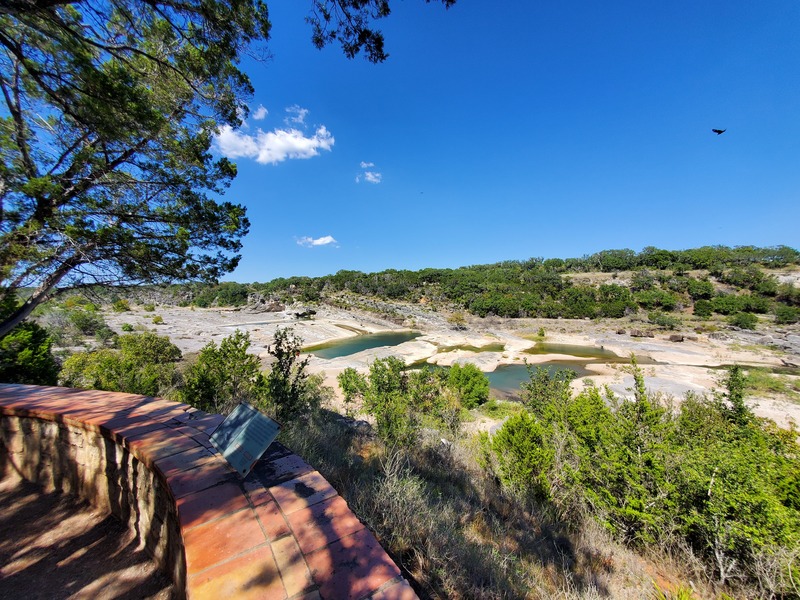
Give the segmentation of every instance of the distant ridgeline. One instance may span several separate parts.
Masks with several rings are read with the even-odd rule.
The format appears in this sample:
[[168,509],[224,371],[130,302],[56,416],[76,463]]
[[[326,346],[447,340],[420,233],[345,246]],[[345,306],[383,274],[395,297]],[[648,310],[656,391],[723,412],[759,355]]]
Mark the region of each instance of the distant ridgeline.
[[[256,299],[284,303],[295,302],[321,302],[357,307],[353,295],[384,300],[416,302],[465,310],[479,316],[570,318],[620,317],[639,308],[660,313],[692,309],[697,316],[774,313],[779,322],[797,322],[800,291],[790,283],[784,283],[764,269],[796,269],[800,263],[800,251],[786,246],[765,248],[708,246],[695,249],[672,251],[648,247],[639,252],[627,249],[602,251],[582,258],[554,259],[535,258],[450,269],[390,270],[374,273],[344,270],[329,276],[280,278],[266,283],[183,284],[157,288],[151,287],[124,291],[126,297],[138,300],[202,307],[215,306],[242,306]],[[595,280],[583,274],[605,273],[612,274]]]

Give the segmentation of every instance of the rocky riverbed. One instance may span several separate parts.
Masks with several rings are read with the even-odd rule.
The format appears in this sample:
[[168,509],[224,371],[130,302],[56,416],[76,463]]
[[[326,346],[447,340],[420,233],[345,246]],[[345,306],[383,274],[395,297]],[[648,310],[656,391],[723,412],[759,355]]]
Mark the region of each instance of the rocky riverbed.
[[[625,358],[631,354],[648,359],[643,367],[648,389],[681,399],[687,392],[709,393],[718,388],[723,366],[735,363],[772,369],[790,367],[785,377],[800,382],[799,370],[790,366],[800,364],[800,328],[759,327],[759,331],[751,332],[724,327],[704,333],[687,329],[681,332],[661,331],[631,319],[609,321],[478,318],[468,317],[458,330],[449,323],[448,315],[420,305],[395,304],[391,308],[391,318],[363,310],[347,310],[331,307],[290,306],[274,312],[222,309],[203,309],[160,307],[154,312],[139,310],[107,314],[108,323],[119,332],[125,322],[139,329],[145,327],[167,336],[186,354],[197,352],[210,341],[218,342],[238,329],[249,333],[252,352],[260,356],[266,366],[269,362],[268,346],[278,328],[292,327],[307,347],[366,333],[412,329],[421,332],[422,336],[395,346],[374,348],[332,359],[310,358],[309,371],[324,374],[327,383],[335,388],[337,374],[349,367],[365,371],[374,360],[393,355],[410,364],[433,364],[446,366],[470,361],[488,373],[505,364],[535,364],[577,358],[566,354],[533,354],[526,352],[540,342],[602,348]],[[596,358],[583,358],[588,374],[574,382],[576,390],[590,384],[610,387],[616,394],[629,395],[634,381],[623,363]],[[779,394],[763,394],[749,399],[757,414],[771,418],[785,426],[791,419],[800,422],[800,405]],[[153,325],[154,315],[162,316],[163,324]]]

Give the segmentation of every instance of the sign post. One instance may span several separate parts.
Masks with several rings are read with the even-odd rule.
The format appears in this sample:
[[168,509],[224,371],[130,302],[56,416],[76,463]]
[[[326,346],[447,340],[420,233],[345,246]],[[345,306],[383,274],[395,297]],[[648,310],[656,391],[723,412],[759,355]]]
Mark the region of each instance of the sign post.
[[226,418],[211,435],[210,440],[212,444],[238,473],[245,477],[268,447],[276,438],[280,429],[280,425],[245,402],[241,402]]

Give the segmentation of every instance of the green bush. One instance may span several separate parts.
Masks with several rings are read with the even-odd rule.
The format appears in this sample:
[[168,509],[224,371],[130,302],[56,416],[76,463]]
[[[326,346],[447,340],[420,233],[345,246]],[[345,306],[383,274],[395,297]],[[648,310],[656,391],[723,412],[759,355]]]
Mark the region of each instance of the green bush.
[[211,306],[241,306],[245,304],[248,298],[249,288],[247,285],[233,282],[224,282],[219,284],[206,286],[194,297],[193,304],[199,307],[204,308]]
[[[493,438],[483,435],[484,463],[510,492],[546,500],[561,512],[583,514],[588,510],[619,539],[636,546],[689,547],[722,584],[734,580],[764,583],[773,597],[791,597],[792,556],[800,540],[800,457],[797,451],[797,430],[781,430],[772,422],[756,418],[745,401],[746,381],[739,367],[732,368],[723,382],[725,389],[710,399],[689,394],[675,410],[647,392],[642,373],[633,363],[633,399],[620,399],[591,387],[575,397],[537,371],[540,402],[533,411],[509,419]],[[775,556],[775,570],[783,574],[766,583],[756,557]]]
[[537,416],[551,418],[550,412],[555,411],[562,412],[571,397],[571,383],[577,375],[574,370],[559,370],[552,373],[546,368],[539,366],[534,367],[527,365],[530,381],[521,383],[522,397],[523,403],[527,409]]
[[126,312],[131,310],[129,301],[125,299],[118,299],[112,303],[112,310],[115,312]]
[[[58,365],[51,352],[52,342],[47,330],[35,323],[29,321],[21,323],[0,339],[0,382],[46,385],[54,385],[57,381]],[[18,307],[17,297],[12,293],[0,301],[0,319],[10,316]]]
[[726,315],[730,315],[743,310],[743,302],[740,296],[729,294],[721,294],[711,299],[712,310],[719,314]]
[[674,330],[680,326],[681,322],[679,318],[666,314],[660,311],[656,311],[648,313],[648,319],[650,323],[663,327],[670,330]]
[[702,318],[707,318],[711,316],[713,312],[713,306],[711,302],[707,300],[701,299],[696,301],[694,306],[693,313],[695,315]]
[[163,324],[164,320],[162,316],[160,315],[155,315],[152,319],[152,323],[158,325]]
[[745,294],[740,296],[741,306],[741,310],[744,312],[750,312],[760,314],[765,314],[769,311],[771,303],[764,297],[753,294]]
[[690,297],[694,300],[709,300],[715,295],[715,289],[714,284],[707,280],[701,280],[689,279],[687,291]]
[[550,499],[550,485],[548,476],[554,459],[554,450],[549,442],[550,433],[531,413],[523,412],[508,418],[500,429],[491,439],[490,446],[497,463],[496,467],[501,482],[516,494],[540,500]]
[[422,424],[436,428],[450,438],[456,437],[467,414],[462,405],[462,396],[468,402],[481,402],[484,397],[484,389],[488,395],[488,385],[484,388],[484,375],[473,365],[457,366],[451,382],[449,372],[439,369],[424,369],[407,373],[403,362],[394,356],[373,361],[367,376],[360,374],[351,368],[345,369],[337,378],[348,404],[363,401],[363,409],[375,418],[377,435],[390,448],[411,448],[416,444]]
[[754,314],[745,312],[740,312],[728,317],[728,321],[730,324],[743,329],[755,330],[759,319]]
[[151,303],[148,303],[143,305],[143,310],[147,312],[151,312],[155,311],[155,305]]
[[297,336],[291,328],[283,328],[276,331],[273,343],[267,350],[274,360],[266,379],[267,398],[278,419],[286,421],[310,414],[318,407],[319,397],[309,389],[309,380],[305,370],[309,361],[308,357],[298,361],[302,347],[302,339]]
[[408,378],[404,372],[405,364],[394,356],[383,359],[379,359],[372,363],[365,387],[364,407],[367,412],[375,417],[378,436],[391,448],[410,448],[417,442],[420,425],[420,416],[416,410],[408,389]]
[[51,352],[52,343],[46,330],[33,322],[24,322],[0,339],[0,382],[45,385],[56,385],[58,376],[59,367]]
[[61,382],[66,386],[133,393],[151,396],[163,396],[171,394],[178,382],[175,364],[181,357],[181,351],[168,340],[149,332],[140,334],[125,334],[117,338],[118,349],[104,349],[73,354],[64,363],[60,376]]
[[800,309],[796,308],[796,307],[780,304],[776,306],[774,311],[776,324],[792,324],[800,321]]
[[486,402],[489,397],[489,381],[485,374],[477,368],[474,364],[468,363],[463,365],[455,364],[449,369],[447,384],[450,389],[455,393],[461,404],[464,408],[471,409],[475,408]]
[[132,324],[128,323],[123,323],[121,326],[121,330],[124,332],[133,332],[134,328]]
[[79,333],[85,336],[91,336],[95,334],[106,325],[102,316],[96,312],[84,310],[79,308],[71,310],[67,313],[69,321]]
[[201,350],[196,361],[187,368],[184,375],[185,384],[181,392],[182,400],[188,404],[209,412],[226,414],[242,401],[247,401],[261,408],[265,407],[265,379],[261,372],[259,358],[248,353],[250,343],[249,334],[238,331],[223,339],[218,346],[212,341]]
[[650,310],[659,308],[665,311],[672,311],[677,307],[678,299],[674,294],[660,289],[651,289],[638,292],[633,296],[635,300],[642,308]]

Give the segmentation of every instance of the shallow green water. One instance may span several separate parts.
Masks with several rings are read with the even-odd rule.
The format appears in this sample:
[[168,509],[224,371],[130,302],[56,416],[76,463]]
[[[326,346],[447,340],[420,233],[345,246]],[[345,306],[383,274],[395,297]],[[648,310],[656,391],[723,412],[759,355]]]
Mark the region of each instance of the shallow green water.
[[[508,394],[519,395],[521,383],[528,381],[530,378],[526,365],[523,364],[515,365],[500,365],[495,371],[486,373],[491,388]],[[585,367],[583,362],[552,361],[535,365],[531,367],[540,366],[546,368],[551,374],[560,371],[570,369],[576,372],[578,377],[590,375],[590,373]]]
[[385,332],[362,335],[305,348],[303,351],[320,358],[331,359],[350,355],[368,349],[387,346],[395,346],[414,339],[422,335],[420,332],[403,331],[405,332]]
[[[621,356],[603,347],[563,344],[541,342],[523,352],[536,355],[547,354],[564,354],[578,358],[599,359],[591,362],[616,363],[630,363],[630,355]],[[648,356],[636,355],[637,363],[641,365],[652,364],[659,364]]]
[[620,359],[626,362],[630,359],[626,357],[621,357],[615,353],[602,347],[578,345],[562,344],[539,342],[532,348],[525,350],[526,353],[539,355],[544,354],[563,354],[583,358],[596,358],[603,359],[609,362]]
[[487,345],[478,347],[479,346],[465,345],[443,346],[439,348],[439,352],[443,352],[458,351],[458,350],[478,353],[481,352],[503,352],[505,349],[505,345],[501,343],[492,343]]

